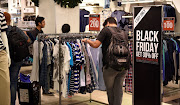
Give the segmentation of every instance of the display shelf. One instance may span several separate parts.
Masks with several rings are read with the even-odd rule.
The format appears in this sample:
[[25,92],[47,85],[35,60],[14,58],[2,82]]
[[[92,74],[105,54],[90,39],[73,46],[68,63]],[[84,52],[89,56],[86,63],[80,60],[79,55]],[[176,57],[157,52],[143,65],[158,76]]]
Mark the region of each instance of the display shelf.
[[26,14],[37,14],[35,13],[23,13]]
[[133,18],[133,16],[122,16],[122,18]]
[[80,8],[92,7],[93,8],[104,8],[101,6],[80,6]]
[[10,12],[11,15],[16,16],[21,16],[21,14],[11,13]]
[[122,4],[133,4],[146,3],[162,3],[162,1],[128,1],[130,2],[126,1],[128,2],[124,1],[123,0]]

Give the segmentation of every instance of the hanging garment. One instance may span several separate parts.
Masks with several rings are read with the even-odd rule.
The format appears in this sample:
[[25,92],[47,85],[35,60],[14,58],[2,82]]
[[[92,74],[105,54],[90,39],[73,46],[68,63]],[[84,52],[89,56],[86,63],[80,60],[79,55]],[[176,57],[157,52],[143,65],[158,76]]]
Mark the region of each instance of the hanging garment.
[[95,78],[93,79],[96,81],[93,81],[97,84],[96,85],[97,90],[99,88],[98,85],[99,85],[98,82],[98,73],[95,62],[94,62],[91,51],[90,52],[90,48],[91,48],[89,44],[87,44],[87,50],[90,60],[91,67],[92,69],[92,74],[93,72],[92,76],[93,74]]
[[103,90],[102,91],[106,90],[106,89],[103,77],[103,68],[102,55],[102,49],[100,46],[99,53],[99,65],[98,78],[99,86],[99,90]]
[[121,17],[124,16],[126,12],[124,11],[116,10],[111,14],[111,18],[112,17],[116,18],[117,22],[117,26],[121,28],[122,29],[125,27],[121,27],[121,23],[122,24],[126,22],[126,19]]
[[165,51],[166,53],[168,49],[167,48],[167,44],[165,40],[163,40],[163,62],[162,60],[163,64],[163,82],[165,79],[165,72],[166,74],[165,69]]
[[178,84],[178,76],[179,62],[179,46],[176,41],[172,38],[171,39],[174,43],[174,47],[175,49],[173,53],[173,57],[175,70],[175,74],[173,80],[175,80],[176,84]]
[[[85,87],[86,85],[85,71],[84,67],[85,69],[86,60],[85,62],[86,57],[83,51],[83,48],[79,39],[77,39],[77,44],[79,45],[80,51],[81,51],[83,56],[85,57],[84,62],[85,63],[81,66],[80,77],[80,87]],[[83,92],[82,91],[82,93],[83,93]]]
[[175,9],[174,7],[168,5],[164,5],[163,8],[164,13],[164,17],[175,17],[175,24],[177,21]]
[[59,90],[59,81],[58,83],[59,79],[59,40],[55,39],[54,41],[57,43],[54,45],[53,53],[54,61],[54,65],[53,72],[54,70],[53,74],[54,88],[54,90]]
[[86,85],[85,70],[84,68],[86,67],[83,65],[82,64],[82,68],[80,72],[80,87],[85,87]]
[[167,44],[167,48],[168,48],[167,52],[165,52],[165,80],[163,81],[163,85],[166,86],[167,85],[169,81],[173,80],[173,76],[175,75],[175,70],[173,57],[173,53],[175,49],[174,48],[174,44],[173,46],[174,42],[172,40],[168,39],[166,39]]
[[112,12],[111,11],[110,9],[105,9],[104,11],[103,9],[101,13],[100,11],[100,28],[102,31],[103,27],[104,29],[103,24],[107,18],[111,17]]
[[62,76],[62,85],[61,83],[62,91],[62,95],[63,97],[67,97],[67,86],[68,88],[67,83],[68,79],[68,75],[70,68],[70,63],[69,63],[71,58],[70,55],[69,49],[67,45],[62,45],[62,49],[64,57],[64,59],[62,73],[61,78]]
[[89,15],[90,13],[90,12],[84,9],[83,9],[81,10],[80,11],[80,32],[85,32],[85,29],[86,25],[90,24],[89,23],[89,17],[85,17],[85,15]]
[[70,46],[69,42],[66,42],[67,45],[69,49],[70,53],[70,58],[71,56],[70,63],[71,68],[73,65],[73,60],[72,49],[71,44]]
[[72,52],[73,58],[73,62],[74,66],[72,67],[71,68],[70,74],[72,75],[69,75],[70,80],[70,84],[69,95],[72,95],[78,91],[79,87],[80,77],[80,73],[81,67],[84,62],[84,58],[81,52],[78,44],[76,43],[70,43],[71,45],[72,50],[73,54]]
[[42,86],[45,93],[48,93],[49,90],[48,85],[48,72],[47,65],[48,67],[47,62],[48,57],[47,59],[48,56],[47,51],[47,46],[46,42],[42,42],[44,43],[43,52],[43,56],[41,65],[40,76],[40,85]]
[[109,8],[110,6],[110,0],[105,0],[105,4],[104,8]]
[[91,93],[95,90],[97,85],[96,86],[95,80],[94,73],[92,69],[92,65],[89,66],[90,70],[89,68],[91,79],[91,83],[88,85],[86,85],[87,92]]
[[[31,82],[35,81],[39,82],[39,66],[42,62],[43,55],[43,51],[42,50],[44,45],[43,42],[39,42],[40,46],[39,50],[38,47],[38,42],[36,39],[33,44],[33,61],[32,70],[30,78]],[[38,53],[39,55],[38,50],[40,51],[40,63],[39,60],[38,55]]]
[[84,51],[86,62],[86,69],[85,67],[86,71],[86,85],[87,85],[91,84],[91,80],[89,66],[90,68],[90,62],[88,54],[85,47],[84,43],[82,43],[83,53]]

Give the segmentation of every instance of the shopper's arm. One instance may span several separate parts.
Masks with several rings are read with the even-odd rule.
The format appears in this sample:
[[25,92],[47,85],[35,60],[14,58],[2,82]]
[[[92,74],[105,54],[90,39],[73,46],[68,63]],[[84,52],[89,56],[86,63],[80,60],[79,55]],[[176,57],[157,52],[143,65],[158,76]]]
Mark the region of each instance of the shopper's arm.
[[85,38],[85,39],[82,40],[82,42],[87,42],[90,46],[94,48],[98,48],[101,44],[101,42],[99,40],[93,41],[90,40]]
[[31,41],[29,37],[26,32],[21,30],[20,28],[16,27],[16,29],[17,33],[23,37],[25,37],[28,43],[31,43]]

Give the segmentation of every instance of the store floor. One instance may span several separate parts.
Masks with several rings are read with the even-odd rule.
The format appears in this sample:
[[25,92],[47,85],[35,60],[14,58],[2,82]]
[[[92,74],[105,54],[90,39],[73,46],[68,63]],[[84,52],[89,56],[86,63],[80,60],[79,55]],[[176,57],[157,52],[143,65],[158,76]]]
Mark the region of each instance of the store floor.
[[[84,95],[85,94],[74,94],[76,95],[70,98],[62,98],[61,104],[64,105],[103,105],[105,104],[101,104],[104,103],[107,104],[108,104],[106,92],[104,91],[95,90],[91,95],[93,100],[99,101],[102,102],[102,103],[98,103],[93,101],[92,102],[88,101],[90,100],[90,95],[89,93]],[[49,96],[41,95],[41,105],[59,105],[59,94],[57,93],[53,96]],[[132,105],[132,95],[128,93],[126,93],[124,92],[123,100],[122,105]],[[176,100],[166,103],[161,104],[163,105],[179,105],[178,102],[178,100]],[[19,105],[18,98],[16,101],[16,105]]]
[[[93,101],[92,102],[88,101],[90,100],[90,96],[89,92],[88,94],[75,94],[73,97],[69,98],[62,98],[62,103],[60,104],[65,105],[103,105],[105,104],[101,104],[103,103],[108,104],[107,96],[106,91],[102,91],[96,90],[91,94],[92,100],[94,100],[98,101],[102,102],[102,103],[98,103]],[[57,93],[53,96],[49,96],[41,95],[41,105],[59,105],[59,94]],[[133,94],[124,92],[123,96],[123,100],[122,105],[132,105],[132,95]],[[25,74],[29,74],[31,71],[32,67],[25,67],[24,69],[24,66],[21,70],[21,73]],[[175,101],[171,101],[167,103],[163,103],[162,105],[179,105],[178,102],[180,100],[173,100]],[[18,98],[16,101],[16,105],[19,105]],[[84,102],[85,101],[87,102]]]

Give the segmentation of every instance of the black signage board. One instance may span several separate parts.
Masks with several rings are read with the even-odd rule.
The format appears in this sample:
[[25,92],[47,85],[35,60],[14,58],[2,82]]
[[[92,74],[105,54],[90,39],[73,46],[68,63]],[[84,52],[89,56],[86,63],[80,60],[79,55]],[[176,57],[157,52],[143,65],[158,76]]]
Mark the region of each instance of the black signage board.
[[134,50],[133,48],[134,53],[133,60],[134,64],[133,71],[133,105],[161,105],[161,54],[161,47],[162,23],[162,6],[151,6],[147,7],[134,7]]

